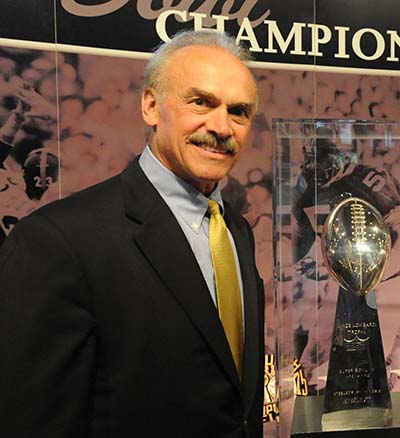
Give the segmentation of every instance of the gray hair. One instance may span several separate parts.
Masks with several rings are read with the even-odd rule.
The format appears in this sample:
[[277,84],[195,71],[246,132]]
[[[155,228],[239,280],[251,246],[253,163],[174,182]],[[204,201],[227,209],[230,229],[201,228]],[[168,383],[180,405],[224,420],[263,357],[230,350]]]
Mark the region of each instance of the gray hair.
[[168,62],[172,55],[180,49],[191,46],[204,46],[220,48],[225,50],[244,63],[251,60],[252,57],[248,49],[240,45],[237,45],[233,37],[225,33],[221,33],[214,30],[189,31],[185,30],[178,33],[168,42],[161,44],[155,51],[144,70],[144,89],[149,88],[160,91],[162,87],[163,73]]

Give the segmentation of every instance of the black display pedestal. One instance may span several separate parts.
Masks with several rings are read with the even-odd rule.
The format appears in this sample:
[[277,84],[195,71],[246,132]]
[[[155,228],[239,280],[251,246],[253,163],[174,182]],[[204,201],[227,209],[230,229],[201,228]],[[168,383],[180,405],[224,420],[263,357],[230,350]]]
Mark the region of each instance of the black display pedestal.
[[[291,431],[291,438],[329,438],[333,437],[338,438],[400,438],[400,393],[391,393],[393,421],[390,427],[381,428],[350,430],[326,431],[322,430],[321,422],[324,406],[324,396],[314,396],[296,397],[294,412]],[[355,416],[358,410],[353,410]]]

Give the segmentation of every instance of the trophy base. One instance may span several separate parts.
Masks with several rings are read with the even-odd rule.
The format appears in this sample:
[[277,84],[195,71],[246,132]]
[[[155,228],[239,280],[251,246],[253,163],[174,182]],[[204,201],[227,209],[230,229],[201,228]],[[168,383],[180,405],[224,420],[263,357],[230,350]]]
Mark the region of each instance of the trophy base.
[[358,429],[385,428],[392,426],[392,410],[387,408],[371,407],[364,407],[358,409],[335,411],[337,412],[324,413],[321,418],[322,430],[327,431],[341,430],[341,431]]
[[[324,396],[311,396],[297,397],[295,402],[294,413],[291,430],[291,438],[321,438],[325,437],[350,438],[375,438],[379,436],[382,438],[398,438],[400,435],[400,393],[391,393],[392,403],[393,420],[390,414],[390,410],[382,408],[363,408],[324,414]],[[371,417],[368,417],[367,410],[374,418],[378,415],[382,415],[380,419],[376,419],[375,425],[371,425]],[[335,429],[334,421],[337,420]]]

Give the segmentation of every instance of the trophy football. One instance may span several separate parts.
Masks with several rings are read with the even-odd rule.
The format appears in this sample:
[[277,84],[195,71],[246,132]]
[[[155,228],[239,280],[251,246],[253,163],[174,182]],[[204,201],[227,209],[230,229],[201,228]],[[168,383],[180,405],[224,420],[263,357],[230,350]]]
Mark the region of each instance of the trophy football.
[[391,401],[388,387],[385,363],[374,289],[381,279],[391,246],[390,233],[379,211],[369,203],[356,197],[350,197],[340,202],[332,211],[325,222],[322,237],[322,251],[326,267],[331,275],[340,284],[336,310],[324,403],[324,413],[322,417],[322,430],[339,430],[389,426],[391,421]]

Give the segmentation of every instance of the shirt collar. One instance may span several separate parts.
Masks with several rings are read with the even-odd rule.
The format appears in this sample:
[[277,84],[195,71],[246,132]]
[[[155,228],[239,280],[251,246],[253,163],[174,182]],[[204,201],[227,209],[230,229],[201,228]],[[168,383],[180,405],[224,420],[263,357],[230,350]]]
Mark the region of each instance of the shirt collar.
[[208,199],[216,200],[224,212],[224,207],[219,183],[208,198],[195,188],[176,175],[162,164],[154,155],[148,145],[147,145],[139,159],[140,166],[147,177],[159,193],[175,215],[177,215],[188,224],[191,229],[199,234],[202,221],[206,214],[208,207]]

